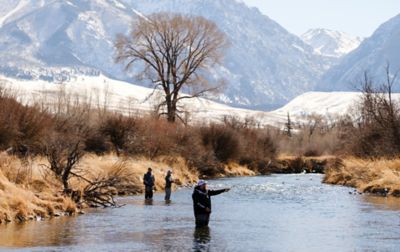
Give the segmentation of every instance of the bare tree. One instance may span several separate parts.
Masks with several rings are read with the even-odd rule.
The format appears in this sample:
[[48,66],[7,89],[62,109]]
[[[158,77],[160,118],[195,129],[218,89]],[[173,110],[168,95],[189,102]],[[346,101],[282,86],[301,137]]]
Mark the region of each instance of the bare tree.
[[357,145],[365,146],[359,151],[361,155],[380,156],[396,156],[400,151],[400,110],[399,101],[393,98],[393,92],[397,80],[398,71],[392,75],[389,64],[387,64],[385,68],[385,81],[376,87],[367,72],[364,74],[364,78],[361,89],[363,95],[361,100],[359,109],[361,118],[360,118],[358,127],[361,143]]
[[[160,114],[166,115],[169,122],[175,122],[176,118],[180,119],[178,102],[184,99],[198,97],[208,92],[218,90],[222,85],[218,83],[213,85],[206,79],[206,72],[215,64],[220,63],[223,55],[223,50],[229,43],[224,33],[220,31],[216,24],[202,17],[197,17],[167,13],[157,13],[145,18],[138,18],[134,23],[128,36],[119,34],[115,44],[117,51],[116,62],[124,63],[128,69],[135,65],[141,69],[140,75],[151,81],[155,91],[161,89],[165,98],[158,106]],[[182,95],[183,88],[187,95]]]
[[69,186],[69,181],[70,177],[74,174],[74,169],[84,153],[82,144],[80,140],[70,141],[66,141],[60,138],[53,140],[50,144],[49,143],[46,147],[45,153],[47,158],[50,165],[50,169],[63,184],[64,193],[68,193],[71,189]]

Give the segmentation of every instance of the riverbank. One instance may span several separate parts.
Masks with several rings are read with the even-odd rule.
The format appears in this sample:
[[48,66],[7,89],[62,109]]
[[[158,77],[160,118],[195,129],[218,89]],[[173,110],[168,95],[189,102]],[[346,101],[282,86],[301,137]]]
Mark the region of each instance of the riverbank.
[[325,176],[323,180],[324,183],[347,186],[356,188],[359,193],[369,193],[384,196],[391,196],[400,197],[400,159],[388,160],[383,159],[373,160],[364,160],[350,157],[342,159],[341,162],[333,166],[326,167],[325,172]]
[[[176,181],[176,186],[191,186],[200,178],[214,178],[263,175],[272,174],[315,173],[325,174],[323,182],[329,184],[342,185],[356,188],[360,192],[386,196],[390,195],[400,197],[400,160],[378,160],[374,161],[351,158],[340,159],[333,156],[309,157],[282,156],[259,167],[257,171],[250,169],[245,165],[240,165],[234,162],[222,165],[219,173],[209,177],[199,173],[197,169],[191,169],[182,157],[160,157],[153,160],[142,157],[131,158],[121,157],[111,154],[100,156],[92,154],[86,154],[75,169],[85,171],[85,177],[92,179],[101,177],[106,178],[117,172],[123,172],[124,182],[113,189],[115,195],[135,195],[143,193],[142,178],[148,167],[152,167],[156,181],[155,191],[164,191],[164,176],[169,169],[173,170],[173,176]],[[19,222],[76,214],[91,206],[84,203],[76,203],[70,197],[63,194],[62,185],[47,168],[48,164],[47,158],[39,157],[22,159],[1,152],[0,157],[0,223]],[[85,186],[85,182],[77,178],[71,178],[71,187],[82,191]]]
[[[90,205],[78,204],[69,197],[63,194],[62,185],[47,168],[48,164],[47,158],[39,157],[22,159],[0,152],[0,223],[19,222],[30,220],[38,220],[65,215],[71,215],[79,213]],[[134,195],[143,193],[142,178],[148,167],[152,167],[156,182],[155,191],[162,191],[164,187],[164,176],[169,169],[173,170],[173,177],[176,181],[176,186],[190,186],[197,181],[200,176],[197,170],[190,169],[183,158],[177,157],[160,157],[153,160],[145,158],[133,158],[121,157],[111,154],[101,156],[87,154],[81,160],[75,169],[84,171],[86,178],[106,178],[117,172],[123,172],[124,182],[113,188],[115,195]],[[224,164],[221,172],[214,177],[239,176],[253,176],[258,174],[246,167],[233,163]],[[82,190],[87,183],[77,178],[72,178],[70,182],[72,188]]]

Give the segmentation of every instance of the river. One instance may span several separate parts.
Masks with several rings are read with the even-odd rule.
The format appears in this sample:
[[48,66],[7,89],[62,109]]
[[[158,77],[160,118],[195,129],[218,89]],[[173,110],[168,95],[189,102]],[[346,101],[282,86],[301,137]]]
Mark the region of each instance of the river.
[[229,178],[209,181],[209,188],[232,187],[230,192],[213,197],[213,212],[209,228],[195,230],[190,188],[184,188],[172,193],[172,201],[169,205],[164,202],[162,193],[156,194],[152,204],[145,204],[142,196],[121,198],[118,203],[127,205],[119,208],[90,210],[87,214],[74,217],[60,217],[44,221],[16,224],[0,225],[0,250],[25,251],[245,251],[400,251],[400,201],[395,199],[354,194],[351,188],[321,184],[322,175],[300,174],[298,175],[277,175],[257,177]]

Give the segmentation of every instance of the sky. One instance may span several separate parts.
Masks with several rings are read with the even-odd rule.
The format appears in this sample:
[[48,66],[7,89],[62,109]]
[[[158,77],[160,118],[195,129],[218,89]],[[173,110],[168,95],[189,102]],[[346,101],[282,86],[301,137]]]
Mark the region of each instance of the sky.
[[400,0],[243,0],[247,5],[258,7],[260,11],[280,24],[290,32],[298,35],[302,34],[311,28],[324,28],[346,32],[354,36],[368,37],[383,23],[396,15],[400,14]]

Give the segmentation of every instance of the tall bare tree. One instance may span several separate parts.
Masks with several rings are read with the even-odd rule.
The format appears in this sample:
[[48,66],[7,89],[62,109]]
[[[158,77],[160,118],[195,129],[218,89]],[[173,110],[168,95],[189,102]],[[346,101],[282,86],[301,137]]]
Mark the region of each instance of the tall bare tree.
[[[198,97],[210,91],[215,91],[221,87],[220,83],[212,84],[206,79],[207,70],[222,60],[224,48],[229,44],[226,35],[212,22],[202,17],[168,13],[157,13],[144,18],[138,18],[132,26],[132,30],[128,36],[119,34],[115,44],[117,51],[116,62],[124,63],[128,69],[135,65],[140,68],[140,75],[150,80],[155,90],[160,88],[163,92],[163,102],[158,105],[158,110],[167,117],[168,121],[175,122],[176,118],[180,118],[179,113],[178,102],[183,99]],[[187,95],[181,95],[183,89]]]

